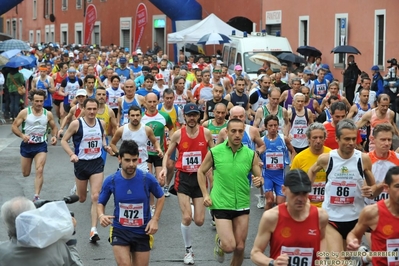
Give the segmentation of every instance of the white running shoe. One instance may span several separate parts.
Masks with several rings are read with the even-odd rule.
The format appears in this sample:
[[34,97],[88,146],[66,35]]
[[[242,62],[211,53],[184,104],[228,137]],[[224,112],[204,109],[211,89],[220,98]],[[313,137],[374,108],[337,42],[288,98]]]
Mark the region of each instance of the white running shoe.
[[264,209],[265,205],[265,196],[260,195],[258,200],[257,207],[259,209]]
[[194,254],[192,248],[187,248],[186,251],[184,258],[184,264],[189,265],[194,265]]
[[164,189],[163,187],[165,197],[170,197],[169,186],[164,186]]

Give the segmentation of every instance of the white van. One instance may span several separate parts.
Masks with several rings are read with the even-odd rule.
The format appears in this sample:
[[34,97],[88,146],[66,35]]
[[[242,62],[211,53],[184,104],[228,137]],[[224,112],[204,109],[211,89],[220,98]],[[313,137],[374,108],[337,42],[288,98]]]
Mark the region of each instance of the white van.
[[[242,66],[244,72],[248,74],[251,79],[256,78],[256,73],[262,66],[251,61],[249,58],[257,53],[269,53],[276,56],[284,52],[292,53],[291,47],[287,38],[268,35],[264,32],[252,32],[249,36],[244,31],[244,36],[230,35],[229,36],[232,42],[224,44],[222,53],[223,63],[229,67],[229,73],[234,73],[234,66],[238,64]],[[272,65],[272,70],[277,71],[276,65]]]

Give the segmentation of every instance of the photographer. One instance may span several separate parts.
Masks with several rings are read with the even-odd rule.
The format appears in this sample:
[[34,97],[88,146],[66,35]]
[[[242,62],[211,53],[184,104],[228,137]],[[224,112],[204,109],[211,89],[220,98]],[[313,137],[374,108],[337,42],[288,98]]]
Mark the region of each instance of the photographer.
[[390,98],[390,109],[394,111],[395,116],[394,121],[396,121],[396,114],[399,110],[399,100],[398,96],[399,96],[398,86],[397,71],[398,66],[397,63],[397,59],[393,58],[389,60],[386,61],[391,64],[388,68],[388,72],[384,77],[384,93],[388,94]]
[[[16,266],[29,264],[31,266],[59,265],[74,266],[79,266],[84,265],[80,259],[75,246],[76,244],[76,240],[71,240],[66,243],[66,241],[62,239],[63,235],[60,235],[59,240],[54,243],[42,248],[27,245],[20,242],[19,239],[21,232],[17,231],[17,217],[24,212],[35,210],[36,208],[33,202],[24,197],[16,197],[4,203],[1,208],[1,216],[8,230],[9,240],[4,242],[0,242],[0,266]],[[72,217],[74,226],[76,226],[76,222]],[[73,232],[73,227],[69,229]],[[43,219],[47,219],[45,216]]]
[[344,72],[343,74],[344,76],[344,80],[343,84],[345,88],[345,95],[348,101],[349,101],[352,105],[355,94],[355,90],[358,78],[358,76],[362,73],[355,62],[355,58],[353,55],[349,55],[348,58],[348,64],[347,68]]

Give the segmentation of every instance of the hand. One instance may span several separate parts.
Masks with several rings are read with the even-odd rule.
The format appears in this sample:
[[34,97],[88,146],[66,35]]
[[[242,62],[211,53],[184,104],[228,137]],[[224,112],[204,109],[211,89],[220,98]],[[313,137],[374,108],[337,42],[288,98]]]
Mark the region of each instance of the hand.
[[71,216],[74,228],[76,228],[77,221],[76,220],[73,216],[72,218]]
[[205,101],[204,99],[201,99],[197,102],[201,105],[203,105]]
[[274,260],[274,265],[283,266],[288,266],[288,264],[289,258],[287,254],[283,254],[279,256]]
[[53,145],[53,146],[57,144],[57,137],[53,136],[51,139],[51,145]]
[[367,185],[365,185],[361,188],[362,196],[362,197],[371,198],[373,198],[373,192],[371,187]]
[[70,161],[73,163],[75,163],[79,161],[79,159],[77,155],[75,154],[74,154],[70,156]]
[[151,219],[148,223],[145,229],[147,235],[154,235],[158,230],[158,222],[157,220]]
[[347,243],[347,250],[350,251],[357,251],[360,246],[359,244],[359,240],[355,238],[356,239],[354,239],[350,242]]
[[161,158],[163,158],[163,151],[160,149],[155,150],[158,152],[158,156]]
[[104,145],[104,150],[111,155],[115,154],[114,153],[111,148],[110,146],[106,145],[105,147]]
[[62,139],[63,131],[63,129],[60,129],[57,134],[57,137],[60,139]]
[[252,183],[258,188],[262,186],[263,184],[263,178],[261,177],[255,177],[253,174],[252,177]]
[[205,207],[209,207],[212,206],[212,201],[209,195],[205,195],[204,198],[204,205]]
[[160,173],[158,178],[161,180],[164,180],[166,178],[167,170],[166,168],[162,168],[161,172]]
[[112,223],[111,219],[112,219],[116,218],[113,216],[105,215],[101,215],[99,218],[101,226],[106,227]]
[[22,140],[24,141],[22,142],[28,143],[30,139],[31,138],[27,135],[23,135]]

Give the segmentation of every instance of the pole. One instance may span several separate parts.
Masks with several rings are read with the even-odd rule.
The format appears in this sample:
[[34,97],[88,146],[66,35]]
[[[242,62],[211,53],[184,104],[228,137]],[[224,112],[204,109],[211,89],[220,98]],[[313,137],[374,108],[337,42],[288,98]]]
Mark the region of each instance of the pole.
[[3,98],[4,88],[1,84],[0,89],[0,123],[5,124],[6,122],[5,118],[4,120],[3,105]]

